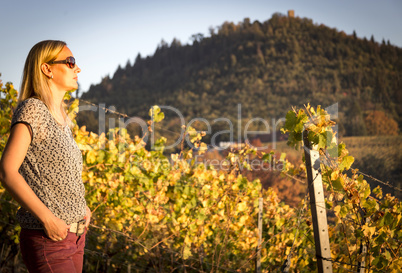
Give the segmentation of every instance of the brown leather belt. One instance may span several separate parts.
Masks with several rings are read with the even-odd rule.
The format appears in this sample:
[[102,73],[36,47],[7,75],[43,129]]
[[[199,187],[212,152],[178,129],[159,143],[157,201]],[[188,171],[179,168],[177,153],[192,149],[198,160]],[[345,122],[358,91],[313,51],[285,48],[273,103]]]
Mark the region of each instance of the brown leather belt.
[[78,222],[70,224],[69,232],[74,233],[78,236],[81,236],[85,231],[85,225],[86,221],[87,220],[83,219]]

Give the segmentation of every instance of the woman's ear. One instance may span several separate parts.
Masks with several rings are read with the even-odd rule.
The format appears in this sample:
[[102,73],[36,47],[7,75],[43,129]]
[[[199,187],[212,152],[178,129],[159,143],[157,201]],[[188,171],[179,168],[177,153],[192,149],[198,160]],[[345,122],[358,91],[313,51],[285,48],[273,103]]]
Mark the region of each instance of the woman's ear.
[[44,62],[41,66],[41,70],[43,74],[44,73],[48,78],[53,78],[52,72],[51,70],[51,66],[49,64],[45,63]]

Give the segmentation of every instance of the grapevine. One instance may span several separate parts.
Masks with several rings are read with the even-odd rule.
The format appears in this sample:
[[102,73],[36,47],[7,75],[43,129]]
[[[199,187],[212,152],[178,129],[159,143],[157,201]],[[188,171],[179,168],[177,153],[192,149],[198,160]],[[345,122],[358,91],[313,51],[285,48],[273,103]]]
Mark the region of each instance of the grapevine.
[[[183,139],[188,137],[195,149],[183,148],[178,153],[167,155],[164,150],[167,140],[162,137],[154,142],[154,150],[147,150],[145,140],[147,135],[131,137],[125,128],[114,128],[100,135],[87,131],[85,126],[79,127],[75,121],[80,100],[74,100],[67,96],[69,103],[69,116],[73,121],[73,134],[84,158],[83,178],[88,206],[94,211],[88,235],[85,267],[88,272],[104,271],[117,272],[132,266],[141,271],[150,270],[168,272],[254,272],[258,232],[257,223],[258,199],[263,197],[263,232],[261,256],[263,272],[279,271],[288,256],[292,272],[310,272],[316,270],[315,247],[307,194],[296,208],[292,208],[282,202],[271,188],[263,189],[259,180],[249,180],[240,172],[242,168],[250,169],[246,160],[247,155],[257,157],[269,164],[276,160],[273,152],[260,152],[251,146],[230,150],[221,168],[199,163],[196,157],[207,152],[207,146],[202,140],[204,134],[189,126],[183,128]],[[331,127],[335,124],[323,108],[307,106],[303,109],[293,109],[287,114],[283,132],[289,134],[288,146],[301,149],[303,131],[307,130],[309,139],[320,152],[323,181],[326,192],[326,207],[329,217],[329,227],[332,256],[328,257],[339,270],[356,270],[358,263],[365,259],[367,272],[398,272],[402,266],[401,202],[391,195],[383,196],[381,188],[372,189],[359,171],[352,168],[354,159],[349,153],[344,143],[336,143],[336,134]],[[0,236],[4,246],[3,258],[7,255],[9,261],[18,256],[18,235],[20,228],[14,217],[18,206],[0,186]],[[8,83],[1,87],[0,131],[0,155],[3,150],[8,137],[12,111],[16,104],[17,91]],[[305,174],[304,164],[293,166],[282,154],[283,174],[292,177]],[[154,105],[151,109],[148,133],[152,132],[153,125],[163,120],[164,114]],[[364,257],[360,252],[362,243],[369,249]]]

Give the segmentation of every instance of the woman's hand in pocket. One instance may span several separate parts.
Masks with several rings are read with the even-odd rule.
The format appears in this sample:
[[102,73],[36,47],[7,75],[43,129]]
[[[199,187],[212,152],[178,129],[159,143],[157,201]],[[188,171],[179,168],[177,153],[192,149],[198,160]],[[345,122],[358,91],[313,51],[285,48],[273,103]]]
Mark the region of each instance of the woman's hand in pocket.
[[44,230],[46,234],[51,240],[56,241],[60,241],[66,238],[69,230],[70,226],[65,223],[65,221],[54,216],[54,217],[45,223],[43,223],[44,227]]

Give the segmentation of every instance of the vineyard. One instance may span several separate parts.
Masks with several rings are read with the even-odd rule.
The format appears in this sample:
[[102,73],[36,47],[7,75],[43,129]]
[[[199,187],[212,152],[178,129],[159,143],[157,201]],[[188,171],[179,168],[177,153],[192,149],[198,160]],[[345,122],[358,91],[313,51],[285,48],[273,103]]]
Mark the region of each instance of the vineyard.
[[[284,155],[276,156],[275,151],[263,152],[250,145],[229,151],[218,167],[212,164],[202,164],[197,160],[207,153],[207,145],[202,142],[204,134],[189,126],[182,129],[183,139],[189,139],[194,148],[182,148],[177,154],[165,155],[164,148],[167,140],[163,137],[156,140],[152,149],[147,149],[145,140],[153,131],[154,126],[163,119],[164,115],[157,106],[152,106],[146,134],[132,138],[124,128],[111,129],[105,134],[97,135],[75,124],[73,131],[76,140],[82,152],[84,162],[83,179],[86,189],[86,200],[93,213],[92,221],[87,238],[84,265],[85,272],[256,272],[257,259],[262,272],[317,272],[317,259],[332,261],[333,272],[400,272],[402,267],[402,203],[394,196],[383,193],[382,187],[392,186],[386,183],[371,189],[363,173],[353,167],[354,157],[348,151],[344,142],[336,143],[336,136],[332,129],[334,123],[326,111],[319,106],[313,107],[307,105],[302,109],[293,109],[288,112],[282,131],[289,135],[287,143],[290,148],[296,149],[303,163],[294,166]],[[245,170],[251,171],[250,158],[263,162],[264,166],[276,166],[281,169],[281,174],[295,181],[306,181],[306,169],[302,140],[303,132],[307,133],[308,139],[320,154],[320,167],[325,193],[325,207],[328,217],[328,228],[331,257],[316,257],[308,188],[295,206],[290,206],[281,201],[273,188],[263,189],[259,179],[250,179],[244,174]],[[1,186],[0,191],[0,272],[27,272],[22,264],[18,247],[18,235],[20,228],[15,218],[18,205]],[[8,83],[1,88],[0,105],[0,155],[3,150],[9,133],[12,110],[16,105],[17,91]],[[69,116],[74,122],[79,105],[79,100],[70,100]],[[258,227],[258,213],[262,211],[262,229]],[[402,191],[397,186],[394,191]]]

